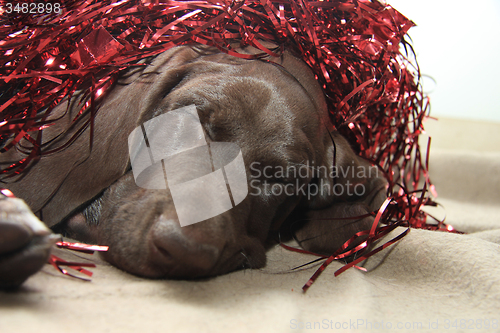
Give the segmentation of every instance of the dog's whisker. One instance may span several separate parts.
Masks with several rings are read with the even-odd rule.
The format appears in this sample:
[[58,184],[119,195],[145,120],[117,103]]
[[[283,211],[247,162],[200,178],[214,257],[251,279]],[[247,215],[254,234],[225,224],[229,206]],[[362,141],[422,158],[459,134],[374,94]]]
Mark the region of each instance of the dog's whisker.
[[246,250],[242,249],[240,252],[240,253],[245,259],[245,260],[242,264],[242,268],[247,268],[246,265],[248,265],[248,268],[252,268],[253,265],[252,264],[250,260],[246,254],[243,252]]

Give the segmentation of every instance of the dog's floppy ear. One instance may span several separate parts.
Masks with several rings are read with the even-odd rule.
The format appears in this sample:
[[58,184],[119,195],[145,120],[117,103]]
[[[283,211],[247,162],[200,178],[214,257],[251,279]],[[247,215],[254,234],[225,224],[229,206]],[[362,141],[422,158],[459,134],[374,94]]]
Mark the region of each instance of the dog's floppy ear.
[[[378,168],[354,153],[349,144],[337,131],[330,132],[329,142],[323,156],[322,165],[328,168],[317,167],[317,177],[313,180],[318,187],[318,194],[308,202],[308,209],[306,213],[306,222],[296,233],[296,238],[304,249],[318,253],[330,254],[335,251],[357,232],[370,229],[374,220],[374,216],[365,216],[369,213],[378,210],[386,198],[387,188],[387,182]],[[360,238],[354,245],[361,243],[364,238]]]
[[[202,55],[199,50],[186,46],[170,49],[157,57],[144,69],[134,70],[121,77],[99,107],[94,121],[93,144],[90,151],[90,127],[83,131],[69,147],[58,152],[42,156],[26,173],[4,185],[17,196],[25,200],[33,211],[39,215],[48,226],[52,226],[59,222],[83,204],[94,198],[118,179],[126,173],[129,164],[128,135],[159,107],[163,99],[186,75],[184,65]],[[89,112],[74,125],[73,121],[82,107],[77,92],[69,104],[65,100],[52,112],[51,119],[62,118],[43,131],[44,152],[61,146],[69,140],[89,117]],[[27,156],[15,149],[0,155],[0,163],[7,164],[22,159]],[[67,128],[71,129],[58,138],[58,133],[63,133]]]

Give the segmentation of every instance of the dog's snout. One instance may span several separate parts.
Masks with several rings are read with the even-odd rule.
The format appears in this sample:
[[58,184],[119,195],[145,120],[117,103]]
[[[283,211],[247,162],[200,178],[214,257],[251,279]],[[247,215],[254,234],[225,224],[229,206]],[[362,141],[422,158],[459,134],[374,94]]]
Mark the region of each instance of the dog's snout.
[[191,277],[204,275],[213,268],[219,258],[220,252],[216,246],[200,241],[191,236],[186,233],[176,220],[169,219],[161,215],[156,221],[151,230],[151,252],[152,260],[156,265],[161,266],[166,275],[170,276],[185,277]]

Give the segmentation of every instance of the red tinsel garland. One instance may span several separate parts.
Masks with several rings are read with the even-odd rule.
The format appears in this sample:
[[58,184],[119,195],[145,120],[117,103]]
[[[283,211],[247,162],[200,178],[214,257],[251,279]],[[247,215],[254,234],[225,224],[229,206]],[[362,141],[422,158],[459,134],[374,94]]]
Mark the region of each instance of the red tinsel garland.
[[[95,267],[96,265],[92,263],[69,262],[54,255],[55,254],[50,254],[48,259],[48,263],[58,270],[63,274],[86,281],[90,281],[89,279],[85,278],[72,274],[65,269],[60,266],[67,266],[77,271],[90,277],[94,274],[82,267]],[[96,251],[103,252],[107,251],[109,247],[105,246],[92,245],[83,243],[74,243],[60,240],[55,245],[59,248],[66,249],[80,252],[88,254],[92,254]],[[5,198],[16,198],[14,194],[8,189],[0,188],[0,199]]]
[[[443,222],[427,223],[428,215],[421,210],[422,205],[437,205],[427,196],[427,188],[435,195],[427,173],[428,161],[421,153],[418,140],[428,108],[428,102],[421,90],[419,69],[407,59],[411,47],[404,38],[413,23],[391,7],[375,0],[339,0],[321,1],[299,0],[193,1],[71,0],[61,2],[60,12],[24,13],[20,10],[9,13],[6,5],[1,8],[0,43],[0,131],[1,153],[11,149],[22,149],[26,154],[25,158],[0,170],[1,180],[20,174],[34,160],[45,154],[64,149],[72,140],[55,150],[46,151],[40,141],[41,135],[33,135],[51,125],[47,118],[58,103],[78,90],[86,91],[80,115],[98,112],[98,105],[121,71],[137,64],[138,60],[160,53],[174,46],[192,43],[212,45],[231,55],[247,58],[278,56],[285,48],[299,54],[313,71],[324,90],[329,106],[332,125],[349,140],[357,152],[381,168],[389,182],[389,198],[378,213],[372,230],[357,234],[325,262],[305,288],[309,286],[330,261],[349,255],[344,251],[352,240],[362,235],[368,235],[368,240],[355,250],[360,251],[398,226],[454,231]],[[229,45],[235,42],[261,49],[263,54],[252,56],[239,54]],[[268,41],[280,46],[270,51],[259,42]],[[19,147],[21,138],[26,138],[32,145]],[[373,253],[360,256],[349,268]],[[92,118],[82,126],[82,130],[92,125]],[[383,246],[392,244],[405,233]]]
[[[52,253],[48,259],[48,263],[58,270],[63,274],[86,281],[90,281],[89,279],[85,278],[72,274],[65,269],[60,266],[66,266],[75,270],[90,277],[94,274],[90,271],[83,268],[84,267],[96,267],[96,265],[92,263],[73,262],[69,262],[56,256]],[[89,254],[93,254],[95,251],[104,252],[108,250],[108,246],[102,246],[79,243],[66,242],[61,240],[55,244],[59,248],[71,250]]]

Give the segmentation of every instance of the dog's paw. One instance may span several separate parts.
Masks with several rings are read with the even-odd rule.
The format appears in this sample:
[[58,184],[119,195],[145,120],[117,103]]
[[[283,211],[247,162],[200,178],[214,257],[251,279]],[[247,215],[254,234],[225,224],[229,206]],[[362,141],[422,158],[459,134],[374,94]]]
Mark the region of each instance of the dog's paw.
[[0,200],[0,289],[14,288],[20,285],[30,276],[40,270],[47,261],[52,246],[58,238],[35,216],[24,202],[20,199],[8,197]]

